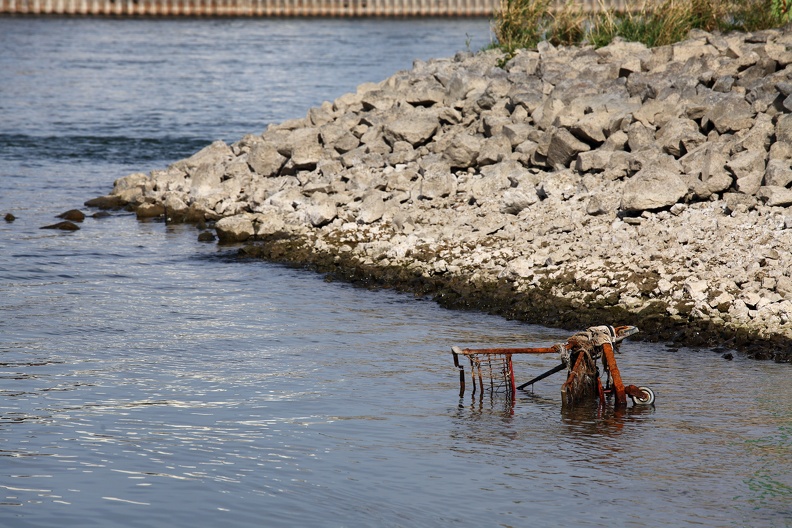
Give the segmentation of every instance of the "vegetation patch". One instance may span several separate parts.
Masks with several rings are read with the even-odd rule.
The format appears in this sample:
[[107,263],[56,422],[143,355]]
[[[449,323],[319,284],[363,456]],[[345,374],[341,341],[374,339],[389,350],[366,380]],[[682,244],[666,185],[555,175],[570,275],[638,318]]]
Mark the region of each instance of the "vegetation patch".
[[511,57],[519,49],[535,49],[540,42],[546,41],[555,45],[591,45],[602,48],[617,38],[642,43],[649,47],[668,45],[684,40],[692,29],[724,32],[737,30],[749,32],[780,27],[792,21],[792,0],[670,0],[654,1],[638,0],[628,1],[624,10],[605,9],[589,14],[584,13],[578,3],[570,0],[560,6],[552,0],[503,0],[492,24],[498,47]]

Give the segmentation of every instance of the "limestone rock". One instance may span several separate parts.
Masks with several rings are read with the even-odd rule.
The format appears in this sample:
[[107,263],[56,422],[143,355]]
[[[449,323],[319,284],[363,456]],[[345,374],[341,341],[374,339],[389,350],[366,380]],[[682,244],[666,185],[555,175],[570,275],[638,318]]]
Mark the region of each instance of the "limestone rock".
[[744,151],[733,157],[725,166],[734,174],[736,181],[736,189],[744,194],[755,195],[761,186],[766,170],[765,163],[766,153],[757,151]]
[[764,202],[767,206],[776,207],[785,207],[792,206],[792,190],[781,186],[768,185],[766,186],[760,187],[756,194],[758,198]]
[[649,166],[642,169],[627,181],[624,187],[620,208],[626,211],[637,211],[654,210],[673,205],[683,198],[688,193],[688,186],[680,176],[661,167]]
[[455,134],[448,147],[444,151],[444,156],[452,168],[468,168],[475,164],[481,150],[483,137],[471,135],[467,133]]
[[281,155],[273,145],[263,142],[259,142],[252,146],[249,151],[247,161],[252,171],[257,174],[264,177],[270,177],[277,176],[280,170],[288,159],[285,156]]
[[556,168],[563,168],[568,166],[576,158],[579,153],[591,150],[590,146],[579,140],[566,129],[562,128],[556,131],[552,136],[547,152],[547,161],[550,166]]
[[424,144],[436,133],[439,127],[439,122],[437,117],[426,114],[420,114],[403,117],[385,125],[383,133],[385,141],[392,145],[397,141],[405,141],[409,143],[414,147]]
[[306,208],[306,212],[308,220],[313,227],[320,227],[326,225],[336,218],[338,212],[334,199],[323,193],[313,193],[309,204]]
[[445,161],[438,157],[428,158],[422,162],[419,183],[417,191],[417,198],[430,200],[450,196],[456,192],[457,184],[455,176],[451,172],[450,165]]
[[231,216],[220,219],[215,225],[218,238],[221,243],[227,243],[244,242],[255,234],[251,217],[247,214],[241,214],[239,215]]

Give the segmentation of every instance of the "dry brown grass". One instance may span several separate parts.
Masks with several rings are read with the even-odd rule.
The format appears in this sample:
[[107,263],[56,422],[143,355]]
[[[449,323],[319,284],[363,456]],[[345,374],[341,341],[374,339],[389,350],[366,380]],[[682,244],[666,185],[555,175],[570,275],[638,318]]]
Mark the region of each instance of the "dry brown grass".
[[561,7],[555,7],[553,0],[502,0],[500,10],[494,22],[494,32],[500,47],[509,54],[520,48],[535,48],[540,41],[546,40],[554,44],[572,45],[588,43],[598,47],[606,45],[616,37],[641,42],[651,47],[671,44],[685,39],[691,30],[720,31],[740,30],[751,31],[779,27],[792,19],[792,0],[632,0],[625,11],[612,10],[601,0],[600,13],[590,14],[584,13],[579,3],[569,0]]

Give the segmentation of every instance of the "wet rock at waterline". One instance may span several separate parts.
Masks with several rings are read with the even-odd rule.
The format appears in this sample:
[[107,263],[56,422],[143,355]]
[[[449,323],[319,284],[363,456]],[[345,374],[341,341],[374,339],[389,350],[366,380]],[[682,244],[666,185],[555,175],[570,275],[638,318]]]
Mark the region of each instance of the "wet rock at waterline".
[[134,209],[140,219],[167,215],[168,221],[213,222],[220,243],[246,243],[246,252],[280,260],[308,263],[351,277],[430,291],[448,306],[472,306],[543,324],[580,327],[608,322],[636,324],[645,336],[693,344],[761,345],[778,360],[788,356],[792,339],[792,118],[792,60],[792,34],[777,30],[751,34],[716,35],[699,32],[689,41],[655,49],[619,41],[600,49],[543,45],[507,60],[496,50],[416,63],[413,68],[311,109],[305,117],[271,125],[260,135],[248,135],[230,146],[219,141],[164,169],[119,178],[110,195],[85,203],[93,207]]
[[4,220],[9,223],[15,221],[16,219],[16,217],[12,214],[10,213],[6,213],[4,216]]
[[212,242],[216,240],[216,236],[210,231],[202,231],[198,236],[197,240],[200,242]]
[[85,214],[77,209],[72,209],[61,214],[57,217],[68,221],[75,222],[83,222],[85,218]]
[[75,231],[80,229],[80,227],[74,223],[70,221],[63,221],[55,224],[44,226],[39,229],[50,229],[68,231]]

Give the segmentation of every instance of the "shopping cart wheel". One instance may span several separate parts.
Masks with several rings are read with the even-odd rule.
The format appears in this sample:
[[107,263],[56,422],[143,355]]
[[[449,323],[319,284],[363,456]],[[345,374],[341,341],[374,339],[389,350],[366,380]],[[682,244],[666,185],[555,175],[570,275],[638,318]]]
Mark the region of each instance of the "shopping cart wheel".
[[654,403],[655,399],[655,394],[651,389],[647,387],[642,386],[637,388],[646,396],[643,398],[633,396],[632,398],[634,405],[650,405]]

